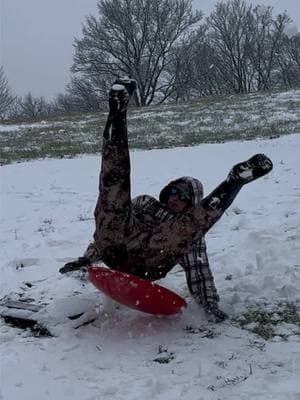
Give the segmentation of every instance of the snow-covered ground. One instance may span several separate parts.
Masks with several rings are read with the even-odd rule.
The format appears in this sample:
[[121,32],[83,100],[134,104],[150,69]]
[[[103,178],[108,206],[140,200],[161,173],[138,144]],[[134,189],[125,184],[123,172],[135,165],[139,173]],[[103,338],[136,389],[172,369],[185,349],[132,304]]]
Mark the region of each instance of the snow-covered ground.
[[[1,167],[1,208],[0,299],[8,295],[15,299],[30,298],[46,306],[36,315],[55,337],[34,337],[31,332],[11,327],[0,321],[1,345],[1,381],[0,400],[47,400],[57,399],[88,400],[168,400],[253,399],[300,400],[300,329],[297,324],[287,323],[273,324],[274,333],[269,341],[253,333],[255,322],[243,328],[235,321],[251,309],[270,311],[273,319],[288,303],[300,308],[300,134],[274,139],[199,146],[191,148],[132,152],[133,195],[146,193],[157,196],[161,187],[176,176],[189,175],[200,178],[208,192],[222,180],[231,166],[257,152],[265,152],[275,163],[271,174],[245,187],[224,217],[207,235],[210,260],[221,299],[220,307],[232,317],[229,321],[218,325],[207,321],[203,312],[190,299],[183,272],[177,267],[161,283],[185,297],[189,307],[181,314],[169,317],[158,317],[140,313],[115,304],[82,279],[58,275],[58,270],[65,262],[82,254],[93,232],[93,211],[97,193],[99,158],[92,156],[59,160],[44,160]],[[83,313],[77,320],[68,318]]]
[[27,123],[13,124],[3,125],[5,124],[0,124],[0,132],[1,134],[7,132],[15,131],[34,128],[46,128],[51,125],[45,121],[40,121],[42,122],[34,123]]

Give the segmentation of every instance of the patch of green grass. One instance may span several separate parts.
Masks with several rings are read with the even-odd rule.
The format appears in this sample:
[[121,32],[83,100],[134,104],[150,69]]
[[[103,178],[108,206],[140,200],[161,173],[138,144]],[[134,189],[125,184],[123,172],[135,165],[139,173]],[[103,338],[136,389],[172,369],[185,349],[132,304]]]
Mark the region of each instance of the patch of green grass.
[[240,316],[234,320],[237,324],[243,328],[253,332],[267,340],[277,335],[276,331],[276,327],[283,323],[288,324],[294,325],[297,329],[297,333],[300,337],[300,314],[295,304],[291,303],[283,304],[284,305],[279,304],[277,308],[273,310],[269,311],[259,308],[250,310]]
[[[291,90],[284,92],[270,92],[233,96],[204,98],[200,100],[186,103],[155,106],[139,109],[131,108],[128,113],[129,143],[131,149],[148,149],[198,145],[202,143],[217,143],[238,140],[248,140],[258,138],[271,138],[286,134],[300,132],[300,90]],[[8,122],[0,124],[0,161],[2,165],[17,162],[48,157],[71,157],[85,153],[98,153],[101,148],[101,135],[106,119],[106,113],[95,113],[91,114],[78,114],[67,117],[50,118],[37,121]]]

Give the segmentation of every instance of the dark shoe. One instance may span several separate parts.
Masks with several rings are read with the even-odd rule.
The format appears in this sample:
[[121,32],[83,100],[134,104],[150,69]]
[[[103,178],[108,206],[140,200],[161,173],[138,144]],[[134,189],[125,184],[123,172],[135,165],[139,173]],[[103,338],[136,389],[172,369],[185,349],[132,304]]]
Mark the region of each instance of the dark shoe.
[[84,269],[84,267],[86,267],[91,264],[89,259],[85,257],[79,257],[77,260],[67,263],[61,268],[60,268],[59,272],[63,274],[70,272],[71,272]]
[[111,88],[109,95],[109,104],[110,110],[113,115],[117,115],[123,113],[127,110],[128,103],[130,98],[137,86],[136,81],[132,79],[128,78],[120,78],[115,81]]
[[266,155],[262,154],[257,154],[253,156],[248,160],[237,164],[231,169],[228,175],[227,181],[236,181],[242,183],[248,183],[267,174],[272,170],[273,166],[272,162]]
[[125,87],[130,97],[133,93],[135,91],[137,87],[137,83],[136,80],[132,79],[128,77],[124,77],[122,78],[118,78],[114,83],[114,84],[126,86]]

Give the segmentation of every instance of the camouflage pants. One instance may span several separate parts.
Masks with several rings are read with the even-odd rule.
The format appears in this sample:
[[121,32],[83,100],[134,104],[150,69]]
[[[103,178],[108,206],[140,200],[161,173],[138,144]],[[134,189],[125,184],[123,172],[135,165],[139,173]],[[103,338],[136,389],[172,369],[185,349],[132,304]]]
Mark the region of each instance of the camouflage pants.
[[108,116],[108,120],[103,135],[102,156],[101,169],[99,180],[99,194],[94,214],[95,220],[94,246],[99,254],[97,258],[107,261],[112,265],[122,264],[126,256],[126,239],[131,220],[131,198],[130,175],[130,161],[127,135],[126,112],[113,119],[111,115]]

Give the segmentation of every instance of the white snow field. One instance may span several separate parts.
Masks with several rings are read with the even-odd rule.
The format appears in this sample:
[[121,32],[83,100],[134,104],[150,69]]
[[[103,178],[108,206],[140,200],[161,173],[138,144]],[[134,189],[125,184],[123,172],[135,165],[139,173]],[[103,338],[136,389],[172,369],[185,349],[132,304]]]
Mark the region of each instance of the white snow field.
[[[82,254],[93,233],[93,210],[96,201],[100,161],[98,156],[83,156],[75,159],[45,160],[3,166],[0,171],[1,193],[1,207],[0,298],[30,299],[45,306],[35,315],[54,337],[35,337],[29,329],[23,330],[0,321],[1,348],[1,400],[174,400],[178,399],[191,400],[269,400],[300,400],[300,336],[299,319],[282,321],[282,310],[299,310],[300,292],[300,134],[294,134],[271,140],[259,140],[205,145],[189,148],[132,152],[133,195],[146,193],[157,196],[161,187],[176,177],[187,175],[201,178],[207,194],[223,179],[232,165],[258,152],[265,152],[274,161],[274,170],[267,176],[244,187],[229,210],[206,236],[210,260],[221,299],[220,307],[230,315],[229,321],[219,324],[208,321],[203,312],[191,299],[187,289],[183,272],[178,266],[159,283],[170,288],[185,298],[189,305],[182,314],[166,317],[149,315],[120,306],[110,300],[79,276],[62,276],[57,271],[65,262]],[[261,325],[242,316],[247,312],[259,309],[270,313],[273,322]],[[261,326],[271,329],[270,338],[256,334]]]

